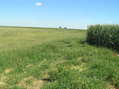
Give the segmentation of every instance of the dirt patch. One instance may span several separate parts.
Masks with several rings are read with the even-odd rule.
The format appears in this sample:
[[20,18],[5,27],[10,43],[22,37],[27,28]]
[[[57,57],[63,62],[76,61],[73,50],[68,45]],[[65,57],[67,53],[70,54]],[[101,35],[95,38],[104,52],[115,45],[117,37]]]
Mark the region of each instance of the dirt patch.
[[113,54],[113,56],[118,56],[119,58],[119,54]]
[[107,83],[107,88],[110,89],[119,89],[119,87],[118,87],[111,83]]
[[110,89],[117,89],[114,85],[110,84],[107,84],[107,88]]
[[107,87],[110,89],[116,89],[114,86],[110,85]]
[[42,85],[43,87],[44,81],[43,80],[39,80],[31,76],[26,78],[25,78],[19,82],[18,86],[28,89],[41,89]]

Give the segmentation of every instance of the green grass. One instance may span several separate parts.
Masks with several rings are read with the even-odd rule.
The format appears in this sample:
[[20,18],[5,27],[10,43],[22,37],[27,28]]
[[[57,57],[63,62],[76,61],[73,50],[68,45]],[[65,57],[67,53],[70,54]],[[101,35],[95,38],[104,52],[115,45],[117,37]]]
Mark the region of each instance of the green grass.
[[[84,41],[86,38],[86,31],[76,30],[63,30],[59,29],[27,28],[23,28],[1,27],[0,30],[0,89],[117,89],[119,86],[119,60],[118,53],[109,49],[105,48],[99,48],[89,45]],[[50,81],[45,81],[45,80],[49,80]]]

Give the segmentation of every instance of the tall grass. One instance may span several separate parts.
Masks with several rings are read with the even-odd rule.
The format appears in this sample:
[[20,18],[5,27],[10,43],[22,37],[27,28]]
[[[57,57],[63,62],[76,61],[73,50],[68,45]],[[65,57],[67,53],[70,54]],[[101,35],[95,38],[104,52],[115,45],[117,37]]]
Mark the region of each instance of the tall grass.
[[88,43],[93,44],[99,46],[104,46],[114,48],[119,50],[119,25],[93,25],[89,27],[88,30],[87,35],[87,39]]
[[99,48],[89,45],[84,42],[86,33],[85,31],[73,30],[66,30],[60,29],[62,30],[49,29],[45,28],[43,29],[25,28],[0,28],[0,89],[119,89],[119,60],[118,53],[114,51],[110,50],[106,48]]

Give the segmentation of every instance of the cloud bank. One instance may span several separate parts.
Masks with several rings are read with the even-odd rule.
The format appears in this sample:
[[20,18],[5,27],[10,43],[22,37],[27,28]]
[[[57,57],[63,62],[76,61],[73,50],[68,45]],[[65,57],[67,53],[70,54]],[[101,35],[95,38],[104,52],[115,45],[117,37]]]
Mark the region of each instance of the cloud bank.
[[43,6],[43,3],[41,2],[36,2],[35,5],[38,6]]

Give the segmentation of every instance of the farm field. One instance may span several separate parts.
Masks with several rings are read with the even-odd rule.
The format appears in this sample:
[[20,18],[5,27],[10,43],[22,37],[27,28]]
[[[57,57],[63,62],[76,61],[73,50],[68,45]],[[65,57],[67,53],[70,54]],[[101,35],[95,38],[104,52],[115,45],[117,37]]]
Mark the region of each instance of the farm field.
[[30,28],[8,27],[0,27],[0,89],[119,89],[119,56],[118,52],[115,51],[107,48],[101,47],[92,46],[85,42],[86,38],[86,31],[80,30],[66,30],[62,29],[44,28]]

